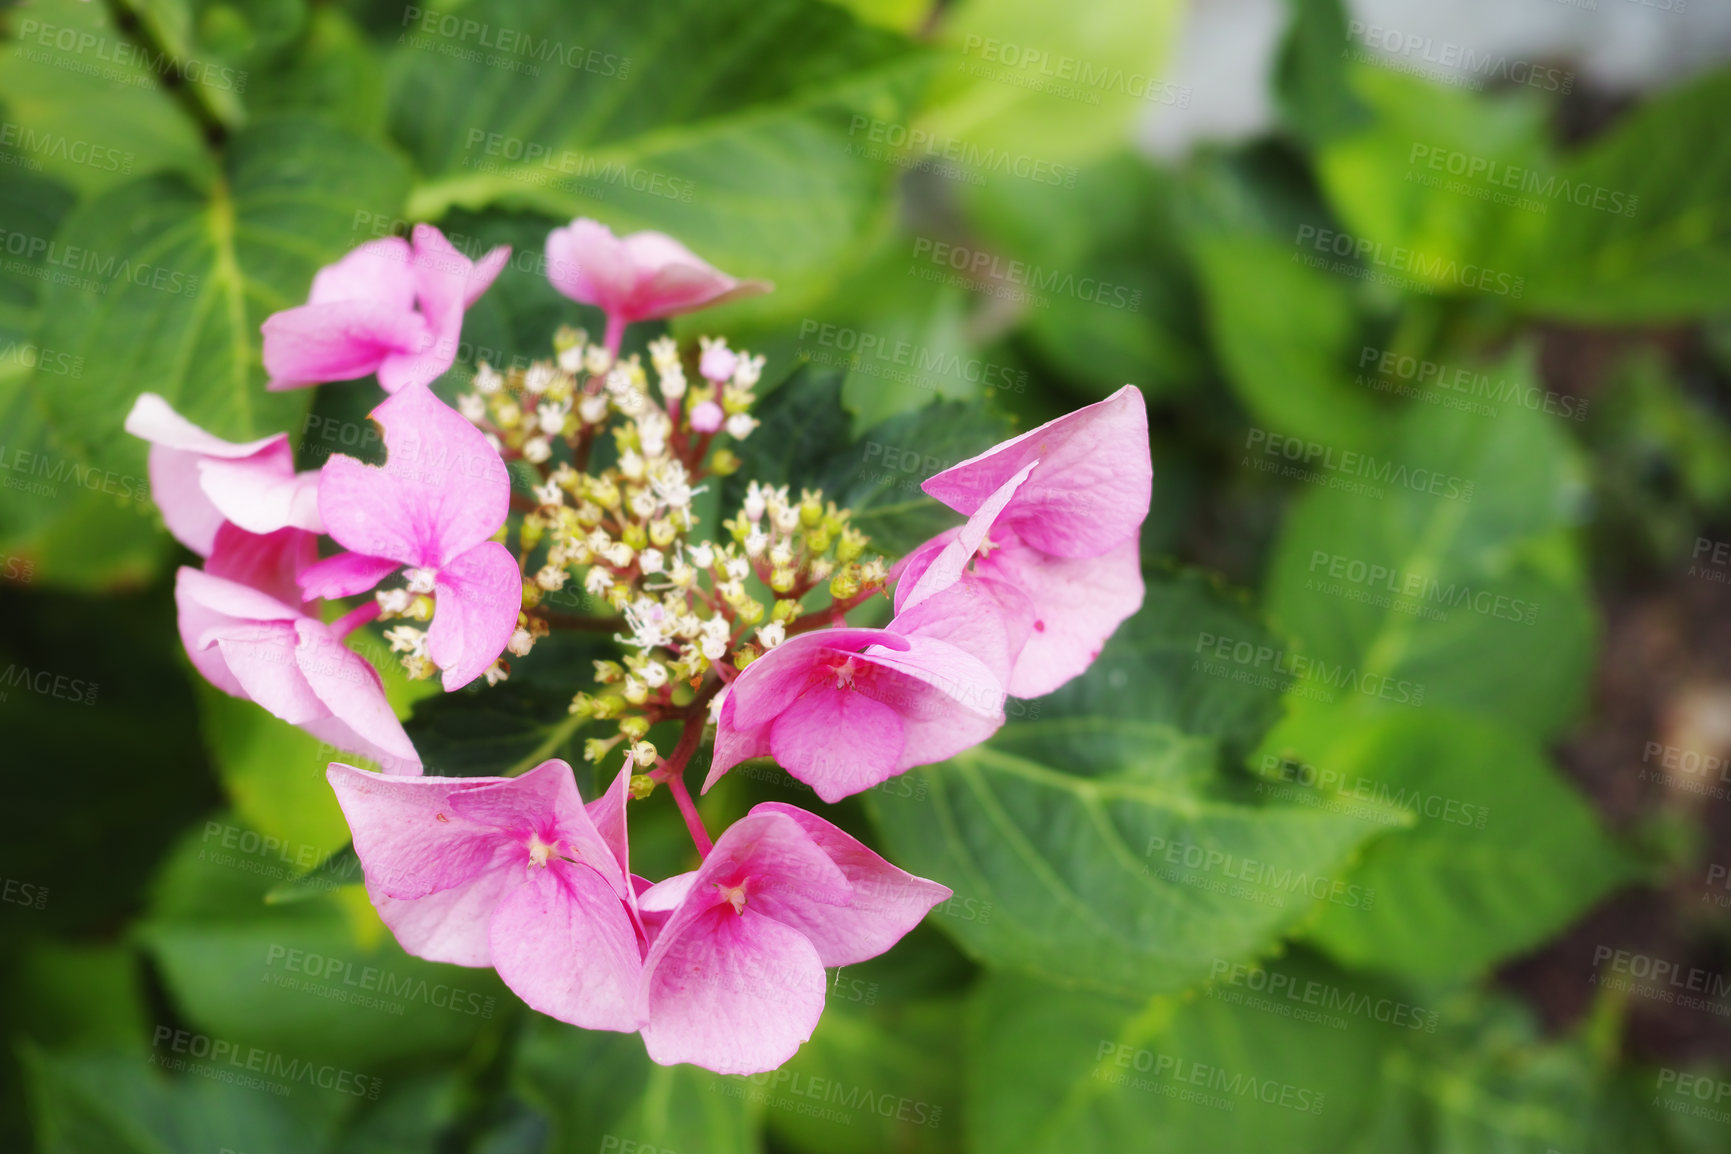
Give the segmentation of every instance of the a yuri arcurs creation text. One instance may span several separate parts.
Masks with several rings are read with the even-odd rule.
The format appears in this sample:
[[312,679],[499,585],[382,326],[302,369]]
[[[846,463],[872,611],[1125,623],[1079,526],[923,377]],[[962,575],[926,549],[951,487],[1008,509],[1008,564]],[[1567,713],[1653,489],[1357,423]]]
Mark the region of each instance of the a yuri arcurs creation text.
[[[335,455],[319,471],[296,473],[287,433],[241,445],[206,434],[149,392],[138,399],[126,428],[151,443],[150,477],[168,529],[205,562],[178,571],[179,632],[192,662],[213,685],[381,768],[328,767],[373,903],[406,951],[437,962],[490,967],[534,1010],[584,1028],[639,1032],[653,1060],[745,1074],[777,1068],[810,1036],[823,1010],[827,967],[852,965],[885,952],[951,891],[906,873],[824,819],[788,804],[762,803],[711,841],[684,780],[694,754],[713,743],[705,789],[744,760],[770,757],[830,803],[980,743],[1003,724],[1005,698],[1045,695],[1084,671],[1143,596],[1137,547],[1152,488],[1144,400],[1134,387],[1009,440],[923,482],[963,522],[894,561],[875,555],[847,511],[820,493],[750,484],[731,518],[705,526],[692,507],[707,480],[737,472],[764,361],[709,337],[684,350],[667,336],[648,344],[650,364],[619,355],[626,328],[768,289],[724,274],[658,232],[621,237],[583,219],[549,236],[548,276],[563,294],[606,314],[603,339],[562,328],[552,358],[503,374],[483,364],[453,409],[430,386],[453,365],[465,314],[506,263],[504,248],[471,262],[432,227],[365,244],[316,275],[307,301],[264,322],[264,362],[275,390],[374,376],[387,395],[372,413],[384,436],[382,466]],[[586,804],[568,763],[551,759],[515,777],[427,777],[376,672],[344,639],[375,620],[411,678],[439,678],[445,692],[510,676],[509,662],[558,628],[615,631],[626,656],[596,663],[593,684],[567,686],[593,762],[623,761],[609,789]],[[664,787],[682,812],[700,865],[655,882],[631,872],[627,813]],[[613,615],[573,616],[546,603],[569,583]],[[881,629],[849,625],[849,611],[888,596],[894,613]],[[668,750],[647,738],[663,722],[680,734]]]

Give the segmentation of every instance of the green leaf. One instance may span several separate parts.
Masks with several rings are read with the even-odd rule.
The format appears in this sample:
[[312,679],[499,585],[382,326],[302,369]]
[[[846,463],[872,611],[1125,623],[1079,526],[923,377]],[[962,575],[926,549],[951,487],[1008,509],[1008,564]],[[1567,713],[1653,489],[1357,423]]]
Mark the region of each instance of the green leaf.
[[513,1087],[546,1116],[551,1131],[544,1147],[545,1154],[591,1154],[613,1137],[619,1149],[629,1140],[645,1148],[723,1154],[750,1154],[761,1150],[760,1108],[732,1091],[736,1082],[690,1065],[664,1067],[651,1064],[636,1036],[582,1030],[544,1018],[534,1018],[519,1048],[512,1072]]
[[1342,49],[1349,43],[1347,18],[1341,0],[1288,0],[1289,22],[1275,66],[1273,90],[1284,121],[1305,143],[1314,147],[1363,126],[1369,114],[1350,87]]
[[1188,106],[1190,91],[1164,80],[1167,51],[1176,35],[1183,7],[1172,0],[1101,0],[1080,20],[1075,12],[1039,0],[966,0],[947,10],[939,34],[948,52],[934,90],[931,110],[921,121],[936,150],[955,149],[968,154],[1001,155],[1055,163],[1085,162],[1120,147],[1133,124],[1151,109]]
[[406,173],[396,157],[340,129],[312,121],[285,119],[258,123],[231,138],[222,177],[202,192],[177,179],[158,177],[125,186],[83,204],[68,218],[56,239],[65,254],[77,250],[75,283],[49,286],[39,342],[84,357],[84,375],[44,390],[56,429],[109,468],[140,475],[145,446],[122,433],[122,422],[135,396],[146,389],[160,393],[188,419],[220,436],[243,441],[290,427],[312,399],[304,389],[268,394],[259,351],[259,326],[268,314],[302,303],[314,273],[360,241],[353,222],[359,209],[396,214],[406,189]]
[[571,5],[560,0],[503,0],[489,6],[483,30],[462,32],[469,10],[436,11],[403,27],[390,65],[392,131],[410,150],[427,176],[411,200],[411,217],[437,219],[453,206],[477,209],[492,204],[532,208],[561,219],[595,216],[617,230],[657,229],[675,235],[706,259],[734,275],[766,277],[778,284],[774,297],[753,307],[792,317],[835,282],[856,239],[881,210],[894,170],[849,154],[850,126],[864,116],[904,122],[927,66],[898,35],[861,27],[839,8],[793,0],[684,0],[670,4]]
[[[1393,1030],[1355,1018],[1343,1030],[1305,1019],[1286,1005],[1233,1004],[1211,997],[1180,1005],[1161,997],[1145,1003],[1055,988],[1026,978],[993,974],[980,983],[969,1007],[967,1107],[970,1151],[976,1154],[1100,1154],[1128,1149],[1160,1154],[1277,1149],[1285,1154],[1336,1154],[1369,1104],[1366,1094]],[[1365,993],[1339,972],[1306,966],[1302,977],[1348,996]]]
[[1362,804],[1399,807],[1414,818],[1408,828],[1392,831],[1369,847],[1351,879],[1376,896],[1362,908],[1324,907],[1307,937],[1345,963],[1438,982],[1469,978],[1550,938],[1613,888],[1635,880],[1634,863],[1604,832],[1590,807],[1559,776],[1531,740],[1491,723],[1437,709],[1352,723],[1333,710],[1315,709],[1299,714],[1268,735],[1258,762],[1272,795],[1349,815]]
[[280,882],[265,893],[264,901],[270,905],[298,902],[321,896],[340,886],[362,884],[363,876],[358,856],[351,842],[322,859],[311,870]]
[[1488,416],[1467,408],[1414,403],[1402,416],[1386,453],[1349,460],[1338,453],[1326,480],[1368,484],[1377,495],[1321,486],[1295,503],[1274,548],[1267,579],[1267,610],[1294,646],[1261,668],[1304,683],[1306,694],[1372,709],[1401,711],[1438,705],[1476,712],[1545,738],[1557,734],[1576,715],[1584,698],[1595,630],[1571,528],[1579,519],[1583,493],[1582,465],[1556,418],[1528,408],[1521,398],[1544,396],[1522,365],[1513,362],[1487,372],[1487,380],[1509,383],[1514,398]]
[[1731,71],[1721,69],[1647,100],[1603,137],[1567,161],[1548,195],[1557,203],[1525,257],[1526,307],[1536,314],[1584,322],[1624,324],[1683,320],[1722,308],[1725,279],[1731,274],[1731,145],[1722,129],[1722,112],[1731,96]]
[[738,509],[750,481],[773,486],[787,485],[796,496],[800,488],[817,484],[849,439],[850,418],[840,399],[844,374],[836,367],[799,364],[781,384],[762,398],[753,410],[761,424],[736,451],[742,465],[723,482],[721,502],[725,516]]

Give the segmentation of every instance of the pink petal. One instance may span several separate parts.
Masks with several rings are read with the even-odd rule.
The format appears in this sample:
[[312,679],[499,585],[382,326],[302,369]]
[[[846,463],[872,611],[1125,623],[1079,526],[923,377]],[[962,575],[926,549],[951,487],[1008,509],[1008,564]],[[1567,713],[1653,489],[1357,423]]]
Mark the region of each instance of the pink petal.
[[852,965],[884,953],[918,924],[929,910],[952,895],[949,888],[901,870],[840,829],[816,815],[790,805],[773,802],[756,805],[750,814],[775,813],[792,819],[844,873],[853,890],[846,907],[796,899],[804,894],[768,893],[756,907],[775,920],[799,930],[815,946],[825,967]]
[[1127,385],[1109,398],[1059,418],[940,473],[923,483],[924,491],[963,514],[974,514],[997,489],[1028,465],[1039,464],[997,522],[1043,552],[1070,557],[1097,556],[1118,545],[1139,528],[1149,509],[1152,477],[1145,404],[1138,389]]
[[1007,686],[1015,664],[1032,631],[1035,614],[1031,601],[1019,589],[999,581],[969,573],[944,590],[922,600],[917,606],[898,613],[888,628],[912,637],[921,636],[943,641],[980,660],[1000,686]]
[[288,526],[322,534],[324,528],[317,509],[318,471],[299,473],[285,472],[251,461],[229,461],[206,459],[198,463],[199,484],[206,496],[223,517],[249,532],[262,535]]
[[506,546],[488,540],[460,555],[440,569],[435,580],[436,611],[427,636],[427,655],[443,670],[442,681],[445,691],[452,692],[483,674],[504,651],[516,627],[521,608],[522,575],[517,562]]
[[592,868],[553,857],[544,868],[527,868],[527,879],[504,894],[490,922],[491,959],[502,980],[534,1010],[587,1029],[634,1031],[643,1024],[639,1009],[642,962],[637,933],[616,890]]
[[626,812],[632,768],[630,758],[601,797],[584,805],[588,816],[599,837],[609,847],[623,874],[630,875]]
[[739,727],[731,694],[724,691],[716,732],[710,768],[702,788],[705,794],[730,769],[741,762],[753,758],[770,756],[769,722],[751,730]]
[[857,652],[873,644],[904,650],[910,644],[899,635],[883,629],[846,627],[816,630],[791,637],[753,662],[728,688],[728,698],[734,705],[735,722],[739,728],[750,730],[766,724],[787,704],[817,669],[841,655]]
[[520,866],[501,863],[498,868],[476,875],[472,880],[413,900],[391,898],[370,882],[366,888],[372,904],[405,951],[426,960],[474,967],[491,966],[490,922],[505,893],[520,885]]
[[275,391],[335,381],[356,379],[378,372],[386,359],[399,353],[420,351],[431,342],[431,332],[421,315],[378,301],[353,300],[305,305],[275,313],[264,321],[262,358],[270,380],[268,389]]
[[827,983],[819,954],[803,934],[749,908],[737,915],[729,905],[711,906],[677,927],[671,919],[662,930],[650,954],[646,974],[648,1019],[641,1031],[650,1058],[663,1065],[687,1062],[724,1074],[751,1074],[772,1070],[786,1062],[811,1035],[821,1017]]
[[1015,543],[995,552],[980,564],[982,572],[1025,593],[1034,608],[1033,629],[1015,665],[1007,687],[1010,694],[1027,699],[1049,693],[1087,669],[1119,624],[1140,609],[1144,594],[1138,534],[1100,557],[1075,559],[1055,557]]
[[513,779],[477,779],[477,785],[452,800],[455,811],[467,819],[497,829],[517,843],[526,846],[531,834],[556,847],[559,856],[581,861],[611,881],[621,898],[630,893],[624,869],[620,867],[611,847],[597,829],[578,793],[570,764],[554,758]]
[[237,460],[253,457],[268,449],[287,448],[287,433],[280,433],[250,442],[241,443],[229,442],[205,431],[177,413],[160,395],[144,393],[137,398],[124,423],[127,432],[154,445],[203,457]]
[[777,717],[770,728],[771,749],[775,758],[792,776],[811,785],[822,800],[832,803],[877,784],[895,774],[903,757],[906,730],[896,710],[858,691],[820,684],[807,690]]
[[[208,433],[180,416],[158,395],[147,393],[138,396],[124,423],[128,432],[151,443],[149,470],[153,496],[172,535],[199,555],[209,555],[218,529],[225,518],[201,480],[201,467],[212,461],[245,462],[245,469],[266,478],[293,477],[292,451],[285,433],[247,443],[231,443]],[[254,532],[268,532],[289,523],[284,521],[255,528]]]
[[935,555],[920,558],[924,567],[905,596],[898,587],[897,611],[915,608],[925,599],[949,588],[959,580],[982,546],[988,543],[990,532],[995,522],[1033,472],[1035,465],[1031,463],[1024,466],[993,491]]
[[327,715],[328,711],[299,670],[296,651],[299,640],[295,626],[287,622],[239,622],[213,628],[200,640],[203,645],[216,644],[224,661],[248,698],[276,717],[295,725]]
[[262,535],[250,533],[226,521],[218,530],[203,572],[253,589],[288,607],[298,606],[303,598],[297,579],[317,559],[317,538],[313,533],[297,528],[286,528]]
[[363,243],[338,261],[321,269],[315,276],[309,295],[309,304],[352,302],[368,302],[406,313],[414,307],[414,280],[411,268],[412,257],[409,242],[397,237],[387,237]]
[[[420,774],[420,759],[387,700],[382,680],[371,664],[349,648],[323,623],[307,618],[297,622],[299,642],[295,660],[304,679],[331,717],[341,724],[337,732],[347,731],[348,739],[332,741],[338,748],[377,760],[387,772]],[[327,736],[335,727],[323,726]]]
[[875,646],[861,656],[883,672],[864,681],[865,690],[897,709],[907,730],[906,746],[899,770],[943,760],[986,739],[1003,724],[1004,689],[983,661],[944,641],[928,636],[909,636],[907,651],[898,652]]
[[570,225],[551,231],[546,246],[549,280],[560,293],[580,303],[593,305],[611,314],[617,313],[627,304],[635,282],[634,264],[626,248],[607,227],[587,218],[577,218]]
[[345,456],[335,456],[325,464],[320,486],[320,513],[331,536],[351,551],[395,559],[407,565],[438,567],[491,537],[504,521],[508,510],[510,482],[504,463],[480,431],[422,386],[395,392],[373,411],[373,418],[381,425],[388,455],[384,467],[365,466]]
[[772,286],[762,281],[741,281],[718,270],[671,237],[659,232],[643,231],[625,237],[623,243],[637,271],[636,283],[625,313],[630,320],[653,319],[690,311],[769,291]]
[[675,875],[651,886],[637,895],[639,906],[645,913],[669,914],[673,912],[689,898],[698,876],[697,870]]
[[378,557],[357,553],[339,553],[310,564],[298,578],[304,595],[308,599],[336,599],[373,589],[382,580],[400,567],[400,562],[387,557]]

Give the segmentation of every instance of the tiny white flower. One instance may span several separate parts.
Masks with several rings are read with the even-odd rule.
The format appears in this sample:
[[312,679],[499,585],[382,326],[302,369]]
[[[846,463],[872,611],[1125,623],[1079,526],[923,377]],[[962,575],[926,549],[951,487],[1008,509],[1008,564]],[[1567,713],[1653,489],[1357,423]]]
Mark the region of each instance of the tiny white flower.
[[465,393],[458,397],[458,409],[463,416],[472,423],[478,423],[486,418],[487,412],[486,401],[477,393]]
[[749,483],[747,494],[742,505],[743,511],[748,520],[754,522],[760,521],[766,511],[766,498],[764,489],[755,480]]
[[666,684],[669,676],[665,666],[659,662],[651,661],[646,663],[641,672],[642,678],[645,684],[652,689],[658,689]]
[[573,345],[560,352],[558,356],[558,363],[561,370],[574,376],[583,366],[585,348],[579,345]]
[[754,387],[758,381],[765,363],[765,357],[761,355],[752,356],[742,355],[733,374],[732,383],[735,387],[747,389]]
[[585,395],[579,403],[578,408],[580,419],[586,424],[597,424],[603,421],[606,417],[609,405],[609,397],[604,393]]
[[525,376],[524,387],[530,394],[542,394],[557,380],[557,374],[553,366],[547,362],[537,361],[531,365]]
[[773,648],[782,643],[786,639],[785,626],[779,622],[772,622],[759,628],[756,635],[763,643],[766,649]]
[[623,542],[615,542],[602,551],[603,555],[609,563],[618,568],[623,568],[630,565],[634,556],[634,550],[627,544]]
[[478,365],[473,384],[480,394],[495,394],[503,387],[504,378],[486,362],[482,361]]
[[700,645],[700,649],[704,656],[712,662],[718,662],[724,657],[727,651],[726,642],[705,638]]
[[513,633],[507,644],[507,650],[515,656],[525,656],[531,651],[534,641],[532,636],[527,629],[519,627]]
[[726,419],[725,426],[727,433],[734,438],[740,440],[746,439],[758,425],[758,421],[747,413],[736,413],[731,415]]
[[598,565],[590,569],[585,578],[585,589],[591,596],[602,597],[614,583],[614,577],[610,572]]
[[550,459],[552,453],[550,441],[544,437],[535,437],[525,442],[522,452],[525,459],[538,465]]
[[566,419],[571,409],[569,401],[559,403],[543,403],[538,410],[538,420],[541,431],[551,437],[561,434]]
[[585,351],[584,358],[584,367],[592,375],[601,375],[607,373],[612,366],[613,362],[612,354],[603,345],[589,345]]
[[690,550],[690,561],[697,569],[708,570],[715,562],[715,551],[713,545],[708,542],[702,542],[693,546]]
[[664,556],[660,550],[649,548],[641,552],[638,559],[641,571],[645,574],[652,574],[662,572],[664,565]]

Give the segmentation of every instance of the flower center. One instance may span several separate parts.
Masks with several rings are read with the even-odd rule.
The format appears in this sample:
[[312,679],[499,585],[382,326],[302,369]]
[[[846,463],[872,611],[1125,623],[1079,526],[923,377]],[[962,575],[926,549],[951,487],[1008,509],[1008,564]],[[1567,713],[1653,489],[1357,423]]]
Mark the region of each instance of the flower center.
[[857,663],[854,657],[849,655],[833,665],[835,680],[835,689],[853,689],[855,685]]
[[747,903],[746,890],[746,882],[742,880],[735,886],[726,886],[716,883],[716,887],[724,900],[733,907],[736,914],[742,914]]
[[529,852],[530,864],[535,867],[544,868],[550,856],[554,855],[558,848],[559,842],[546,842],[542,840],[538,833],[531,833],[527,844]]

